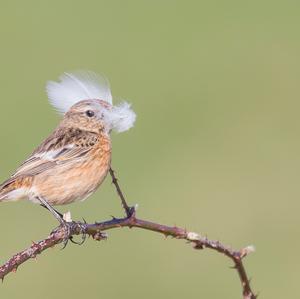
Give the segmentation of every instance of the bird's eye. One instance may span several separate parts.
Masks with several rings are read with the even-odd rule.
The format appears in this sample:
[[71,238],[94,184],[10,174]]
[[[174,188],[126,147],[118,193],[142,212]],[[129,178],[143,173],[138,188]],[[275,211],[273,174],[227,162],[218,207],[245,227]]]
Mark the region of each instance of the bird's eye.
[[90,110],[88,110],[87,109],[86,114],[88,117],[93,117],[95,115],[94,111]]

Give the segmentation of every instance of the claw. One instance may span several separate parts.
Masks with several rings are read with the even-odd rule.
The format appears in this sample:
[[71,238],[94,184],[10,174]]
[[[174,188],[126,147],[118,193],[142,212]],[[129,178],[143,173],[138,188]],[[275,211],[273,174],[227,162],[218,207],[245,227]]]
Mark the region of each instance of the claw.
[[[70,241],[74,244],[79,245],[83,245],[87,238],[86,227],[86,223],[87,223],[85,219],[83,219],[83,225],[82,223],[74,222],[66,222],[65,220],[61,219],[60,224],[60,226],[52,231],[52,233],[54,233],[61,229],[65,230],[64,231],[63,248],[62,246],[61,250],[65,249],[69,241]],[[79,226],[80,228],[80,232],[82,235],[82,239],[80,242],[74,241],[72,234],[71,236],[73,226]]]
[[87,237],[85,224],[87,223],[85,219],[83,217],[83,220],[84,224],[77,223],[80,227],[81,232],[82,236],[82,240],[79,242],[77,242],[73,240],[73,236],[71,236],[67,239],[69,240],[74,244],[79,245],[83,245],[86,240]]
[[65,231],[65,235],[63,241],[63,246],[61,250],[65,249],[67,245],[69,240],[71,240],[72,243],[72,239],[73,237],[69,234],[71,234],[71,230],[72,224],[71,222],[67,222],[62,219],[62,221],[60,227],[62,227]]
[[64,250],[66,247],[68,243],[68,240],[64,240],[63,243],[63,248],[62,246],[61,250]]
[[86,234],[84,234],[83,233],[82,240],[81,242],[77,242],[73,240],[73,236],[70,236],[69,240],[74,244],[79,245],[79,246],[84,244],[84,243],[86,239]]

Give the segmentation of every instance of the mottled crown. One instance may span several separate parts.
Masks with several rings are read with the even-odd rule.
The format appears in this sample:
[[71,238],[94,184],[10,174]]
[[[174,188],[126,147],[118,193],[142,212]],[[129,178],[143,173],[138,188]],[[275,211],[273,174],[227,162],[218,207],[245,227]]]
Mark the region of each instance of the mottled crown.
[[131,128],[134,124],[136,117],[136,115],[127,102],[123,102],[115,106],[113,106],[111,92],[109,82],[105,77],[90,71],[78,71],[71,73],[65,73],[59,77],[60,82],[48,81],[46,87],[48,97],[50,102],[58,112],[64,114],[75,104],[83,100],[102,100],[112,105],[112,107],[108,112],[107,110],[105,119],[109,122],[110,127],[118,132],[122,132]]

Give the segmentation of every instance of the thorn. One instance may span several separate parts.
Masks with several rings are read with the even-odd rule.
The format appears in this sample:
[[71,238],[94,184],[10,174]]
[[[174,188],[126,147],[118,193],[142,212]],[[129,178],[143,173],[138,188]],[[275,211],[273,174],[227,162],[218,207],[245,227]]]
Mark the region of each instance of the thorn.
[[17,272],[17,267],[16,267],[12,269],[12,272],[15,273]]
[[253,245],[249,245],[251,246],[248,246],[244,248],[243,247],[240,251],[240,255],[242,259],[243,258],[245,257],[251,253],[255,252],[255,247]]
[[3,284],[4,282],[4,276],[1,278],[2,282]]
[[105,233],[103,233],[99,231],[97,232],[93,235],[92,234],[93,239],[97,241],[106,240],[108,237],[109,236]]
[[193,245],[194,249],[199,250],[201,250],[205,248],[205,246],[201,243],[194,243],[194,247]]

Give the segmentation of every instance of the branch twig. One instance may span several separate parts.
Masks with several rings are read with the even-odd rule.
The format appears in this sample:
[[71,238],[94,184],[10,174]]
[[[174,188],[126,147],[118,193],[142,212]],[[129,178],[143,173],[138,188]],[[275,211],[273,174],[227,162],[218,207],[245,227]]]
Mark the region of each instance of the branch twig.
[[119,197],[120,197],[121,202],[127,216],[128,217],[130,216],[132,212],[132,208],[130,208],[126,201],[121,189],[118,183],[118,179],[116,178],[114,170],[111,167],[109,170],[112,180],[113,185],[114,184]]
[[33,244],[28,248],[16,254],[0,267],[0,279],[4,279],[5,276],[12,272],[17,271],[18,267],[28,260],[37,256],[47,249],[63,242],[67,236],[68,237],[75,235],[86,234],[93,237],[93,239],[99,241],[105,238],[105,235],[101,232],[108,230],[123,227],[134,228],[132,227],[148,230],[178,239],[185,240],[193,244],[195,249],[203,249],[208,248],[223,254],[232,260],[234,264],[234,267],[238,273],[242,285],[243,295],[243,299],[256,299],[257,297],[252,290],[250,284],[246,271],[243,264],[243,258],[254,250],[251,246],[236,251],[222,244],[218,241],[211,240],[198,234],[193,232],[189,232],[185,229],[177,227],[172,227],[140,219],[137,218],[135,209],[128,206],[112,170],[109,170],[127,215],[123,218],[114,218],[108,221],[91,224],[76,222],[72,222],[69,235],[63,227],[59,227],[52,232],[46,239]]

